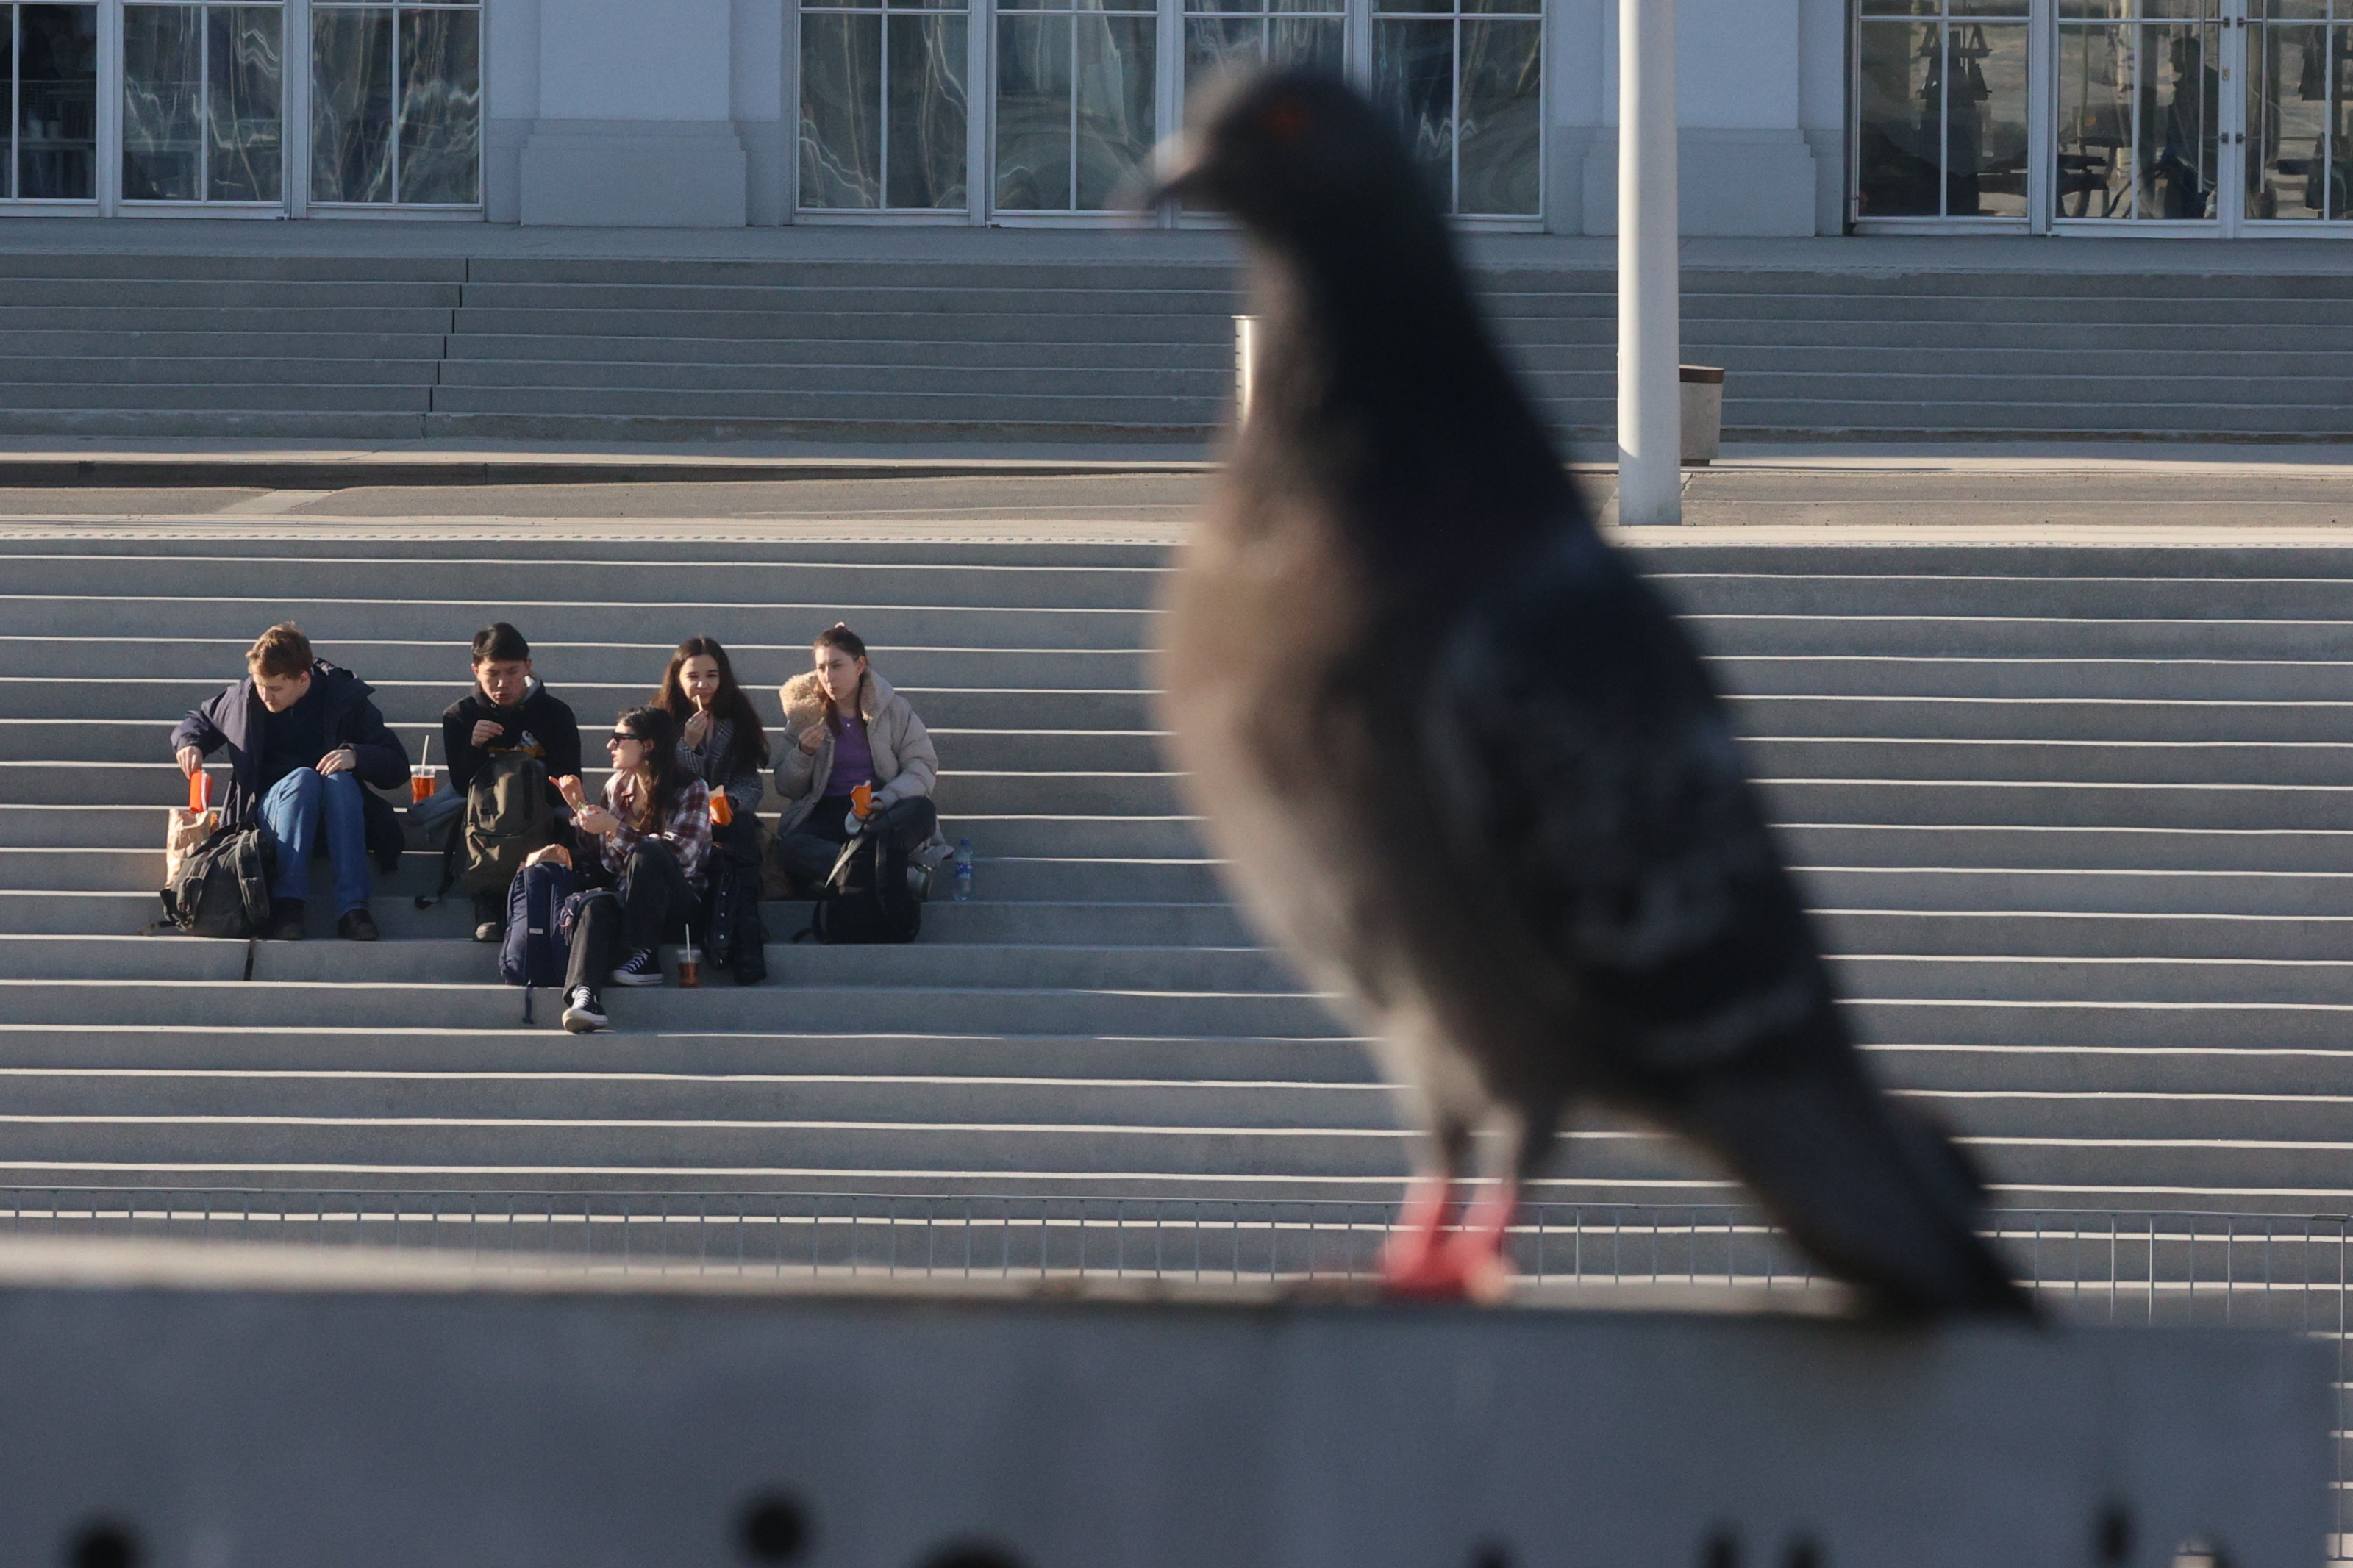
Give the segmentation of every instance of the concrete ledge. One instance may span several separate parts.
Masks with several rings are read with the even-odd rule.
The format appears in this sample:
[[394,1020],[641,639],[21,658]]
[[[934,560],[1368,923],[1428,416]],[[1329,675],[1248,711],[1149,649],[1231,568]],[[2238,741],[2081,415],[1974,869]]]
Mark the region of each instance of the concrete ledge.
[[[0,1247],[1,1519],[28,1561],[110,1532],[141,1562],[441,1564],[802,1563],[897,1568],[945,1562],[1309,1568],[1480,1563],[1834,1563],[1843,1568],[2105,1564],[2160,1568],[2187,1540],[2215,1542],[2240,1568],[2309,1568],[2327,1527],[2327,1373],[2316,1346],[2240,1331],[1916,1331],[1781,1316],[1396,1308],[1208,1290],[1180,1296],[987,1289],[672,1289],[654,1280],[557,1281],[368,1258],[258,1259],[231,1247],[12,1243]],[[995,1555],[943,1556],[958,1542]]]
[[452,454],[448,456],[309,458],[278,456],[125,454],[100,458],[0,455],[0,488],[123,488],[210,487],[287,489],[494,485],[691,483],[905,478],[1050,477],[1069,475],[1202,472],[1218,466],[1206,460],[1120,459],[742,458],[658,458],[594,454],[534,458]]

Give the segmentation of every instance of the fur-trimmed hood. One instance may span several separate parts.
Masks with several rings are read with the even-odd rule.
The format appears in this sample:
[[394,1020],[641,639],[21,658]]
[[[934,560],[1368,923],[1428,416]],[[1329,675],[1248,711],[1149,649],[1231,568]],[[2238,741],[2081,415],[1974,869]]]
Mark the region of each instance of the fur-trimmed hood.
[[[926,729],[907,700],[870,667],[861,682],[859,705],[875,772],[874,803],[881,807],[902,799],[931,795],[937,776],[937,756]],[[779,690],[786,727],[777,744],[775,781],[784,805],[778,831],[790,833],[828,793],[835,752],[835,739],[828,733],[814,754],[800,750],[798,736],[824,716],[824,700],[818,673],[810,669],[788,679]]]

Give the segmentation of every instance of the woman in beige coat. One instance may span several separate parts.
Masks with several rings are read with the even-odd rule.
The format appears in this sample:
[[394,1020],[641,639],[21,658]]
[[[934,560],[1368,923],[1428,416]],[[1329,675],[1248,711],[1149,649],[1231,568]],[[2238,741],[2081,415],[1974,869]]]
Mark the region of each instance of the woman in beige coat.
[[915,860],[928,861],[937,836],[937,812],[930,797],[937,775],[937,756],[925,727],[906,700],[871,669],[862,640],[845,625],[839,623],[818,637],[813,646],[814,668],[787,681],[780,690],[788,737],[774,776],[784,807],[779,822],[779,858],[803,895],[823,882],[855,826],[851,795],[860,783],[871,787],[871,806]]

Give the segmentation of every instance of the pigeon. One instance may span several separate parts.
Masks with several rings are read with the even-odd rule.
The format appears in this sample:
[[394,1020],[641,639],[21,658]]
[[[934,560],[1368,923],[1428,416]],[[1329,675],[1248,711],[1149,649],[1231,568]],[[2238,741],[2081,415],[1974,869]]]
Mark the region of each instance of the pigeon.
[[[1156,152],[1152,200],[1223,210],[1242,226],[1259,350],[1249,412],[1169,590],[1160,658],[1166,730],[1207,836],[1250,913],[1362,1026],[1424,1136],[1419,1169],[1381,1260],[1388,1289],[1405,1296],[1486,1299],[1504,1290],[1508,1226],[1567,1114],[1605,1107],[1688,1139],[1746,1184],[1799,1247],[1882,1310],[1906,1315],[2027,1313],[2028,1300],[1975,1226],[1984,1189],[1956,1146],[1875,1085],[1840,1016],[1828,972],[1703,662],[1663,603],[1602,537],[1482,321],[1430,190],[1388,117],[1340,79],[1293,68],[1228,79],[1194,104],[1190,130]],[[1482,1131],[1493,1181],[1475,1180]]]

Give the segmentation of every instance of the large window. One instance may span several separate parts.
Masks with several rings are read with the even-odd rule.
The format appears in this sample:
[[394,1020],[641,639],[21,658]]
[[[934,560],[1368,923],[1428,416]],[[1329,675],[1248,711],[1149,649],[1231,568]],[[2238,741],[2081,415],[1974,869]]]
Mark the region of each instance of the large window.
[[1377,0],[1372,26],[1377,93],[1401,114],[1416,158],[1427,171],[1448,211],[1462,216],[1535,216],[1541,210],[1541,23],[1539,0]]
[[964,210],[966,206],[968,16],[964,9],[877,0],[834,5],[806,0],[801,14],[800,205],[806,210]]
[[0,169],[0,199],[89,201],[96,196],[97,151],[98,19],[95,5],[0,4],[0,92],[5,92],[5,124],[0,126],[0,151],[6,165]]
[[1121,9],[1095,8],[1084,0],[1062,0],[1050,5],[1000,6],[997,20],[994,205],[1002,212],[1108,211],[1122,196],[1124,184],[1148,157],[1156,137],[1156,13],[1125,0],[1108,0]]
[[283,16],[278,5],[139,5],[123,7],[123,90],[121,191],[124,200],[274,204],[283,200]]
[[2353,149],[2353,0],[2259,0],[2247,44],[2247,217],[2261,220],[2338,220],[2353,218],[2353,197],[2348,197],[2348,154]]
[[1862,217],[2022,218],[2028,210],[2028,121],[2029,0],[1863,0],[1857,48],[1857,214]]
[[1340,0],[1185,0],[1185,89],[1187,98],[1204,80],[1224,68],[1272,63],[1303,65],[1336,73],[1342,69],[1345,17]]
[[2062,0],[2058,38],[2057,198],[2060,216],[2073,218],[2201,220],[2217,216],[2221,173],[2218,144],[2221,69],[2220,0]]
[[474,5],[314,4],[312,11],[310,201],[315,205],[470,206],[480,203],[480,16]]

